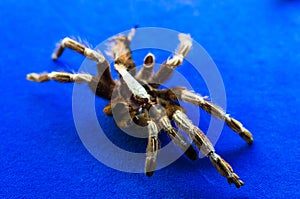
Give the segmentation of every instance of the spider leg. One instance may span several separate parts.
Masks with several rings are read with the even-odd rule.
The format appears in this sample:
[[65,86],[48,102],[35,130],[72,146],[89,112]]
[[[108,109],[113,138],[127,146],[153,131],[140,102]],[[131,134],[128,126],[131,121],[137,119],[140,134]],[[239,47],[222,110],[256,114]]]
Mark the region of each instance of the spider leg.
[[192,40],[189,34],[180,34],[178,35],[180,42],[180,43],[177,48],[175,55],[174,54],[172,58],[167,59],[161,66],[158,71],[149,81],[153,87],[157,88],[158,87],[163,83],[169,79],[172,75],[176,67],[180,66],[182,63],[184,58],[186,57],[190,50],[192,46]]
[[76,74],[64,72],[52,72],[48,73],[40,73],[42,74],[33,73],[27,74],[27,80],[37,82],[44,82],[52,80],[63,83],[88,83],[89,86],[97,95],[106,99],[110,99],[111,97],[111,93],[113,88],[111,86],[113,85],[109,85],[101,79],[98,78],[100,77],[93,76],[89,74],[83,73],[78,73]]
[[153,72],[153,70],[155,63],[155,57],[152,53],[148,53],[144,59],[144,63],[143,66],[139,72],[135,77],[136,79],[147,82],[151,77]]
[[206,100],[206,98],[198,94],[194,93],[194,92],[181,87],[176,87],[171,89],[157,90],[154,91],[157,96],[165,99],[172,100],[180,100],[188,102],[197,106],[199,106],[204,110],[215,117],[224,121],[225,121],[228,126],[234,131],[239,134],[242,139],[243,139],[249,144],[253,143],[253,137],[249,130],[248,130],[237,120],[233,118],[228,114],[226,114],[222,108],[211,102]]
[[130,32],[127,36],[125,35],[120,35],[110,38],[110,41],[112,41],[109,46],[111,50],[111,52],[107,52],[107,54],[108,54],[114,58],[115,65],[116,64],[121,64],[125,66],[127,71],[129,71],[134,77],[136,74],[136,66],[132,58],[132,53],[130,48],[130,44],[132,39],[135,34],[136,30],[137,27],[133,27]]
[[114,117],[115,121],[120,128],[130,128],[130,127],[133,123],[134,122],[139,125],[145,127],[147,132],[148,138],[148,142],[146,150],[146,151],[145,170],[144,168],[145,173],[148,177],[152,176],[156,168],[156,162],[158,151],[160,147],[160,145],[158,137],[158,129],[154,121],[151,120],[148,115],[148,110],[144,109],[145,112],[141,113],[139,113],[135,110],[133,108],[127,101],[122,100],[122,98],[117,98],[112,100],[116,102],[116,103],[112,102],[111,107],[111,108],[116,110],[118,114],[114,115]]
[[85,82],[89,83],[92,81],[93,77],[92,75],[88,74],[81,73],[75,74],[64,72],[53,72],[49,73],[45,73],[39,74],[35,73],[31,73],[27,75],[27,80],[37,82],[44,82],[52,80],[54,80],[58,82],[65,83],[70,82],[81,83]]
[[160,119],[160,124],[164,130],[165,131],[166,131],[169,136],[175,144],[176,145],[183,151],[188,158],[192,160],[196,160],[197,158],[197,153],[193,146],[172,126],[170,121],[168,117],[166,116],[165,116]]
[[155,105],[152,105],[150,109],[150,116],[158,123],[159,127],[165,131],[172,140],[174,144],[178,146],[185,154],[188,158],[192,160],[196,160],[197,158],[197,153],[193,146],[185,139],[185,137],[180,134],[171,124],[170,120],[167,115],[167,111],[164,109],[162,109]]
[[215,150],[212,144],[202,131],[190,121],[186,115],[180,110],[176,110],[178,111],[175,111],[172,117],[178,127],[182,129],[184,131],[188,133],[188,134],[194,142],[197,147],[205,156],[209,157],[209,158],[211,162],[219,173],[226,178],[229,184],[234,183],[237,188],[245,184],[240,180],[238,175],[234,173],[232,167],[222,158],[217,154],[216,155]]
[[[109,92],[112,92],[113,86],[115,85],[115,81],[113,79],[111,75],[110,68],[109,64],[105,58],[101,53],[101,52],[93,50],[74,40],[67,37],[60,42],[58,46],[55,50],[52,55],[52,59],[55,60],[62,55],[62,54],[66,48],[69,48],[90,59],[97,62],[97,66],[98,74],[102,83],[107,85],[111,85],[108,87],[112,87]],[[94,90],[98,92],[98,89]],[[100,76],[101,73],[101,78]]]
[[158,137],[158,130],[156,125],[153,120],[152,122],[151,119],[148,123],[147,129],[148,131],[148,143],[146,151],[145,173],[148,177],[151,177],[153,174],[156,168],[156,161],[158,152],[160,145]]

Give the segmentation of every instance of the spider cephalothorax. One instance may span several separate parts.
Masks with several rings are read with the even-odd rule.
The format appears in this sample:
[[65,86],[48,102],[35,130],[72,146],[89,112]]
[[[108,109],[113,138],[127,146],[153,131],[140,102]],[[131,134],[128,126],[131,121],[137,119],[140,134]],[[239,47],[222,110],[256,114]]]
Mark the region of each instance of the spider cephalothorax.
[[229,164],[216,153],[212,144],[202,131],[196,126],[191,121],[187,116],[184,109],[177,101],[180,100],[188,102],[200,107],[207,112],[216,117],[225,121],[228,126],[242,137],[247,143],[251,144],[253,140],[251,133],[238,121],[227,114],[219,107],[200,95],[182,87],[177,87],[169,89],[160,89],[160,85],[169,79],[172,75],[176,67],[182,64],[183,60],[190,51],[192,44],[192,38],[187,34],[178,34],[180,43],[175,54],[164,62],[156,73],[153,72],[155,58],[153,54],[149,53],[144,59],[144,64],[140,71],[136,74],[136,67],[131,55],[130,43],[135,33],[136,29],[134,27],[128,35],[121,35],[111,38],[111,55],[114,59],[114,69],[119,73],[119,80],[114,80],[111,75],[110,67],[108,62],[100,52],[91,49],[76,41],[69,38],[63,39],[51,57],[55,60],[61,55],[65,48],[69,48],[97,62],[98,75],[94,76],[86,73],[77,73],[55,72],[39,74],[33,73],[27,75],[27,79],[32,81],[41,82],[52,80],[63,82],[87,83],[93,92],[98,96],[109,100],[108,105],[104,108],[104,112],[108,115],[113,115],[115,109],[118,114],[114,115],[117,125],[121,128],[128,128],[136,124],[143,127],[146,131],[148,138],[148,144],[146,152],[145,174],[150,177],[156,169],[156,160],[160,146],[158,136],[159,132],[166,132],[172,140],[189,158],[193,160],[197,158],[197,153],[193,146],[187,141],[185,137],[178,132],[176,128],[172,126],[171,121],[174,121],[177,127],[187,133],[198,150],[208,157],[214,166],[220,174],[227,178],[229,184],[234,183],[238,188],[244,184],[234,172]]

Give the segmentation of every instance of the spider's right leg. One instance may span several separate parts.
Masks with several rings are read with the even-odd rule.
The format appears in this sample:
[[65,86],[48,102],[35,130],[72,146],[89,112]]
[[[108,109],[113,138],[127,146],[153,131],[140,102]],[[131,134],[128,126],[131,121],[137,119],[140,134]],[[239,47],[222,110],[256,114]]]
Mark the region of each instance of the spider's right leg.
[[217,154],[216,155],[215,150],[212,144],[202,131],[190,121],[186,115],[180,110],[176,110],[173,115],[173,119],[178,127],[179,127],[184,131],[188,133],[188,134],[194,142],[197,147],[205,156],[209,157],[210,161],[220,174],[226,178],[229,184],[234,183],[237,188],[238,188],[244,185],[243,181],[240,180],[238,175],[234,172],[231,166],[222,158]]
[[[100,81],[107,85],[108,89],[109,87],[111,93],[114,86],[116,84],[111,75],[110,68],[109,64],[103,55],[99,52],[89,48],[78,42],[74,40],[67,37],[60,42],[58,46],[55,50],[52,55],[52,59],[55,60],[62,55],[62,54],[66,48],[69,48],[90,59],[97,62],[97,66],[98,74]],[[96,95],[98,90],[99,89],[96,89]]]
[[253,142],[253,137],[250,131],[245,128],[242,123],[226,114],[222,108],[211,102],[206,100],[205,97],[202,96],[184,88],[180,87],[176,87],[171,89],[157,90],[153,90],[156,96],[169,100],[180,100],[185,101],[200,107],[207,112],[213,116],[221,120],[225,121],[228,126],[234,131],[239,134],[241,138],[245,140],[248,144],[252,144]]
[[150,108],[150,116],[154,118],[157,122],[160,128],[167,132],[167,133],[174,143],[176,145],[182,150],[188,158],[192,160],[196,160],[197,158],[197,153],[193,146],[185,139],[185,137],[180,134],[172,125],[170,120],[167,115],[168,110],[166,111],[155,106],[155,105]]
[[168,134],[171,138],[174,143],[183,151],[188,158],[192,160],[196,160],[197,158],[197,153],[193,146],[173,127],[172,126],[168,117],[164,116],[166,117],[161,118],[161,120],[160,121],[163,128]]
[[148,143],[146,153],[145,172],[145,174],[149,177],[151,177],[153,174],[156,168],[156,162],[158,151],[160,147],[160,145],[158,137],[158,130],[156,125],[153,120],[152,122],[151,119],[148,123],[147,129],[148,131]]
[[172,76],[175,69],[182,64],[183,60],[187,55],[191,49],[192,45],[192,40],[189,34],[179,34],[178,37],[179,37],[180,43],[178,47],[177,48],[175,55],[174,54],[172,58],[167,59],[160,67],[158,71],[149,81],[153,87],[157,88],[158,87]]

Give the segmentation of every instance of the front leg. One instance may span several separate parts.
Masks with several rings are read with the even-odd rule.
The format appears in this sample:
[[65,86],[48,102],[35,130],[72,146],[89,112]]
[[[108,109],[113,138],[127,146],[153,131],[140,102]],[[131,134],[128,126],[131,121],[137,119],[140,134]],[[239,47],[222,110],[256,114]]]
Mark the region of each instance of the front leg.
[[[166,108],[164,108],[154,105],[152,105],[150,109],[150,115],[155,121],[161,129],[167,133],[168,135],[172,140],[174,144],[178,146],[181,150],[188,158],[192,160],[196,160],[197,158],[197,153],[193,146],[186,140],[184,136],[179,133],[172,125],[168,115],[171,110],[170,111],[170,106],[168,102],[162,102],[164,103],[160,103]],[[162,101],[161,98],[160,101]]]
[[210,161],[220,174],[226,178],[229,184],[234,183],[237,188],[238,188],[244,185],[243,181],[239,179],[239,176],[235,173],[234,172],[231,166],[222,158],[217,154],[216,155],[215,150],[212,144],[206,136],[198,127],[194,125],[182,111],[178,110],[173,114],[173,119],[178,127],[182,129],[183,131],[187,132],[190,137],[194,142],[197,147],[205,156],[209,157]]
[[197,153],[193,146],[172,126],[170,121],[168,117],[166,115],[159,120],[160,124],[162,127],[167,133],[172,140],[185,154],[188,158],[192,160],[196,160],[197,158]]
[[160,145],[158,137],[158,130],[156,125],[153,121],[149,121],[148,124],[147,128],[149,136],[148,137],[148,143],[146,153],[145,172],[145,174],[149,177],[151,177],[153,174],[156,168],[156,161],[158,152]]

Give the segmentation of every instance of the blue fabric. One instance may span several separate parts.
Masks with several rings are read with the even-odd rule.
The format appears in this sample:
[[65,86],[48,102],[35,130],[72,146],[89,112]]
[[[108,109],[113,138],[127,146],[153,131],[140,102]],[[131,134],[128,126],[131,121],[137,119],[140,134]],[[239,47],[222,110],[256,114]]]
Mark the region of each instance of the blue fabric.
[[[1,0],[0,4],[1,48],[0,63],[1,84],[0,151],[0,198],[72,198],[76,197],[117,198],[144,198],[149,196],[161,198],[300,198],[299,126],[300,96],[299,82],[300,44],[300,2],[296,0],[248,0],[238,1],[234,0],[214,1],[209,0],[195,1],[191,0],[159,1],[44,1]],[[63,37],[72,35],[87,39],[92,44],[96,44],[115,34],[130,28],[136,24],[144,27],[151,26],[168,28],[188,33],[203,46],[215,61],[222,75],[226,89],[228,112],[243,122],[253,133],[255,141],[251,148],[226,126],[215,148],[230,163],[245,183],[244,187],[237,189],[233,186],[229,186],[224,178],[218,174],[206,158],[193,162],[183,157],[166,168],[157,171],[150,179],[143,174],[134,174],[117,171],[107,167],[93,158],[83,146],[76,132],[72,115],[72,85],[51,82],[44,84],[28,82],[25,78],[27,73],[57,70],[77,70],[84,58],[68,50],[57,64],[51,60],[50,56],[56,42]],[[108,128],[121,134],[116,128],[111,118],[102,115],[101,109],[105,104],[105,100],[99,100],[99,118]],[[120,144],[125,139],[122,135],[119,139],[110,134],[110,138]],[[188,69],[183,66],[179,70],[188,74]]]

